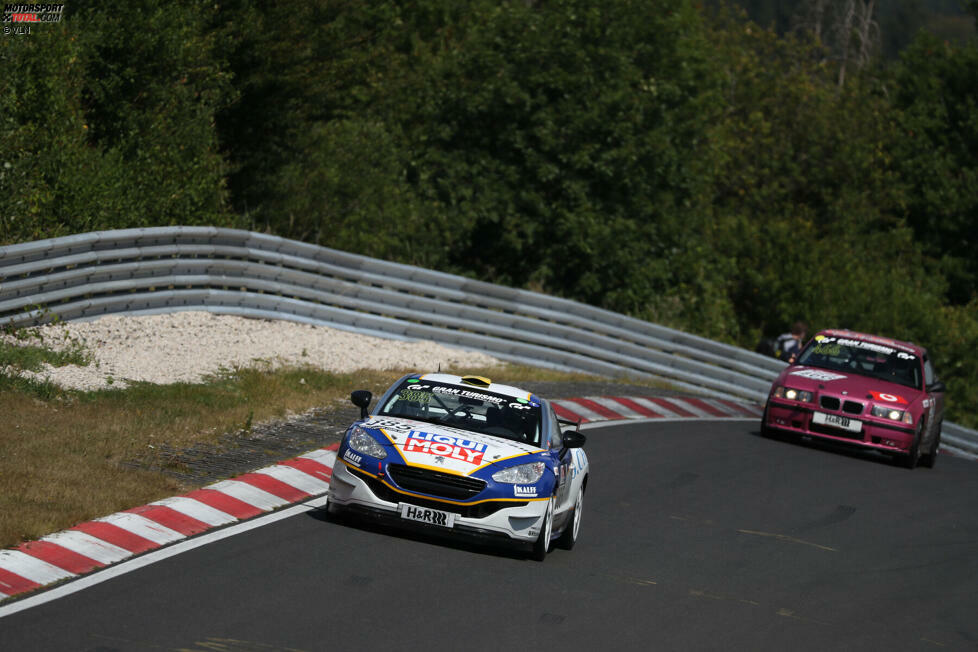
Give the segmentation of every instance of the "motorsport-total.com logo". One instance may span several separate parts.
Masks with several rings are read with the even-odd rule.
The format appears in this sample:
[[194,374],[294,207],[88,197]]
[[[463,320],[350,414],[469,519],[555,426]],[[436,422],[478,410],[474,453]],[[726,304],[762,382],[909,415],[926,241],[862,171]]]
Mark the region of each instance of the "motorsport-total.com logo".
[[62,19],[64,4],[44,3],[6,3],[4,7],[2,16],[3,30],[3,35],[24,35],[31,34],[34,26],[43,23],[58,23]]

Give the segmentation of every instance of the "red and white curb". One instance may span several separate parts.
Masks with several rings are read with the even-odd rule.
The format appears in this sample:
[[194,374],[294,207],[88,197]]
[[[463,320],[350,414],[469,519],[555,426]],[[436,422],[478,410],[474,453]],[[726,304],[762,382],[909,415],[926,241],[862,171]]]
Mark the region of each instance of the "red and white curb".
[[[228,480],[221,481],[183,495],[165,499],[103,517],[10,549],[0,550],[0,601],[56,583],[78,577],[211,530],[236,523],[323,495],[328,488],[339,444],[334,445]],[[616,420],[653,419],[760,418],[761,406],[722,399],[618,397],[588,397],[552,401],[558,416],[583,423]]]
[[582,398],[551,400],[558,417],[583,423],[614,420],[657,419],[669,420],[674,419],[759,419],[764,411],[761,405],[724,399],[716,399],[681,397],[587,397]]
[[229,480],[221,481],[181,496],[168,498],[91,521],[8,550],[0,550],[0,600],[89,573],[215,528],[235,523],[325,494],[328,488],[338,443]]

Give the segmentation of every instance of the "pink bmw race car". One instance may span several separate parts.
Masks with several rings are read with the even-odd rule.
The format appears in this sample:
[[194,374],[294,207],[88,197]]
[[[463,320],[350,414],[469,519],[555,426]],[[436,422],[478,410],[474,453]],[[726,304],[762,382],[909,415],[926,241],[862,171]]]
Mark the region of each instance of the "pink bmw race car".
[[794,363],[783,370],[773,384],[765,408],[761,425],[762,434],[790,433],[851,444],[892,454],[912,469],[919,463],[927,467],[933,467],[939,450],[945,399],[945,386],[937,377],[927,351],[913,344],[846,330],[826,330],[818,333],[804,348]]

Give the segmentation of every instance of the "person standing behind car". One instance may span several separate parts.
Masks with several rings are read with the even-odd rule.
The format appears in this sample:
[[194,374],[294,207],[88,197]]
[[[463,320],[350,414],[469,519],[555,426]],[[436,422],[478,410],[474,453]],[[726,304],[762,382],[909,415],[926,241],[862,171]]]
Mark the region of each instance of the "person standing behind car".
[[775,353],[776,357],[792,365],[801,349],[807,330],[807,325],[801,321],[797,321],[792,326],[790,332],[780,335],[777,339],[775,345]]

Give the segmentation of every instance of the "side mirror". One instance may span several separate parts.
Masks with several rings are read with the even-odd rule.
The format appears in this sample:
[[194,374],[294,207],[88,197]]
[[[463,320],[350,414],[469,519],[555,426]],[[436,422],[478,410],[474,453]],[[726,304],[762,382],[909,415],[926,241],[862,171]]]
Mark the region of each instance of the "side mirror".
[[936,393],[942,393],[946,392],[946,386],[942,381],[938,380],[931,384],[926,387],[926,391]]
[[567,430],[562,433],[562,443],[565,448],[578,448],[583,447],[586,441],[585,435],[576,430]]
[[356,390],[351,393],[351,401],[353,404],[361,409],[360,419],[365,419],[368,415],[367,411],[372,398],[372,393],[367,390]]

